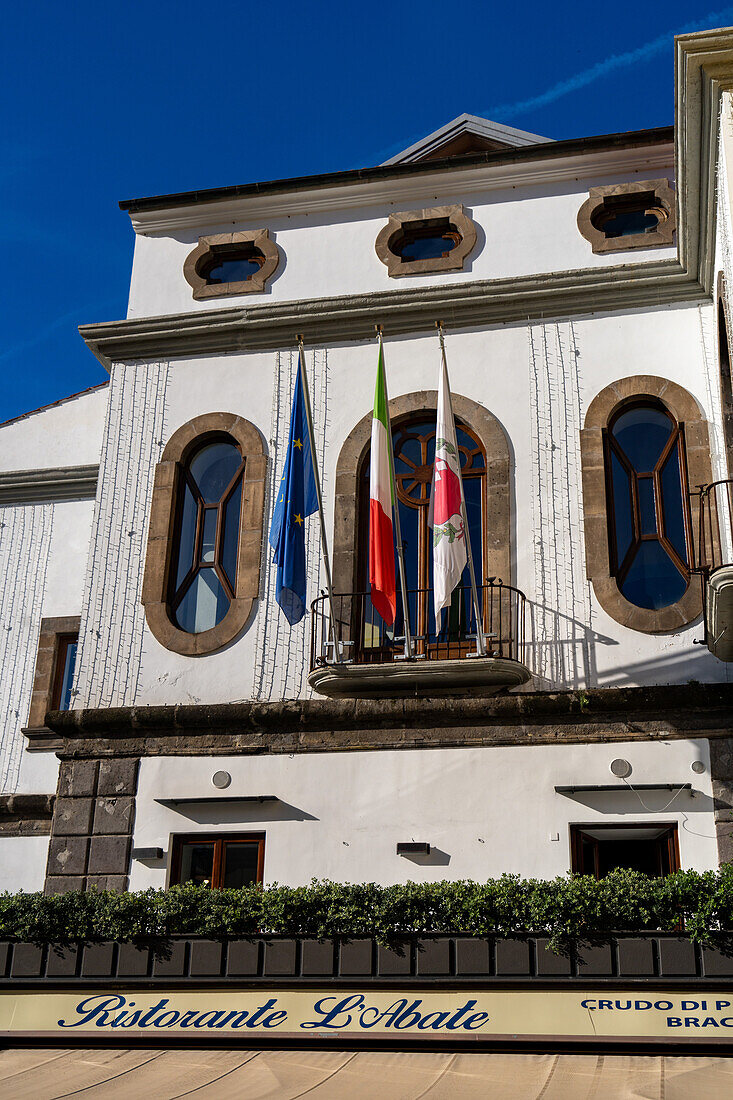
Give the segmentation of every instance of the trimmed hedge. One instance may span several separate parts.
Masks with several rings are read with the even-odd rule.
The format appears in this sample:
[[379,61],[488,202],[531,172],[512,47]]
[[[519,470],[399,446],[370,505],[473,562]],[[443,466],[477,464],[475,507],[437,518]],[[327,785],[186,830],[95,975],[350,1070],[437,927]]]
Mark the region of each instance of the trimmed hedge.
[[575,875],[548,880],[523,879],[512,874],[484,882],[462,881],[381,886],[374,884],[344,884],[315,880],[307,887],[262,886],[213,890],[188,884],[165,891],[152,889],[134,893],[72,892],[60,895],[0,894],[0,938],[45,943],[116,940],[121,941],[159,940],[175,935],[200,935],[213,939],[271,934],[310,936],[320,938],[373,936],[383,944],[408,935],[512,935],[530,932],[547,934],[556,950],[567,940],[600,936],[613,931],[676,930],[682,926],[693,939],[706,943],[713,933],[733,930],[733,864],[714,872],[679,871],[664,878],[653,878],[631,871],[618,870],[599,881],[591,877]]

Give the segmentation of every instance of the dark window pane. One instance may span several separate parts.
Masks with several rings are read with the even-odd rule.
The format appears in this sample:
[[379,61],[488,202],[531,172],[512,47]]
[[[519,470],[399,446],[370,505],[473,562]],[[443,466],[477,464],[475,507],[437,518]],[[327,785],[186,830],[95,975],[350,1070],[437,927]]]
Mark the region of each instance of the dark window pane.
[[224,525],[222,541],[221,563],[227,578],[233,590],[235,586],[237,566],[239,539],[240,512],[242,489],[241,480],[234,490],[225,508],[224,517]]
[[212,628],[222,620],[229,607],[229,600],[213,568],[205,568],[198,571],[177,608],[175,616],[177,624],[181,629],[189,633],[198,633]]
[[224,260],[216,266],[210,269],[206,279],[207,284],[216,284],[240,282],[248,280],[260,270],[261,264],[251,259],[242,258],[238,259]]
[[606,238],[616,238],[631,235],[641,234],[654,229],[658,226],[659,222],[657,215],[641,210],[633,211],[620,211],[602,225]]
[[195,843],[184,843],[181,847],[181,855],[179,880],[181,884],[189,882],[199,885],[211,885],[213,870],[214,847],[213,843]]
[[184,483],[184,497],[180,523],[179,536],[178,564],[176,573],[175,586],[176,592],[193,566],[194,562],[196,528],[198,509],[196,501],[188,485]]
[[257,881],[259,846],[257,842],[224,843],[224,865],[222,887],[236,888]]
[[218,508],[206,508],[204,512],[203,533],[201,555],[201,562],[213,562],[215,557],[215,552],[218,512]]
[[676,445],[670,454],[661,471],[662,501],[664,532],[667,538],[684,562],[688,564],[688,558],[683,515],[683,500],[680,474],[679,453],[679,445]]
[[641,535],[655,534],[657,529],[655,507],[655,499],[653,477],[644,477],[637,480],[641,525]]
[[65,653],[63,654],[64,664],[61,685],[59,708],[61,710],[68,710],[71,703],[71,695],[77,648],[77,641],[68,641],[65,646]]
[[640,543],[635,553],[629,570],[623,582],[619,586],[622,593],[629,601],[637,606],[652,609],[658,609],[668,606],[681,598],[687,588],[687,582],[659,542],[655,540],[648,540]]
[[637,473],[652,472],[657,463],[673,429],[672,421],[665,413],[658,409],[646,406],[631,409],[618,417],[611,432],[631,464]]
[[644,839],[631,837],[627,840],[600,841],[598,846],[599,860],[599,877],[604,877],[614,869],[630,869],[654,877],[659,876],[661,871],[660,842],[655,839]]
[[410,262],[416,260],[433,259],[440,258],[454,249],[458,243],[458,235],[444,235],[437,231],[433,234],[424,236],[414,239],[409,238],[396,248],[396,252],[401,258],[403,262]]
[[[395,448],[398,462],[400,463],[400,473],[408,473],[413,467],[419,467],[422,463],[422,446],[419,440],[413,437],[405,437],[401,439],[398,437],[395,441]],[[402,462],[403,457],[408,461]]]
[[206,503],[218,503],[233,478],[241,463],[241,455],[234,445],[227,443],[215,443],[204,447],[195,456],[189,466],[190,472],[203,498]]
[[611,466],[615,527],[617,559],[617,564],[620,568],[633,541],[633,529],[631,491],[629,475],[616,455],[611,451]]

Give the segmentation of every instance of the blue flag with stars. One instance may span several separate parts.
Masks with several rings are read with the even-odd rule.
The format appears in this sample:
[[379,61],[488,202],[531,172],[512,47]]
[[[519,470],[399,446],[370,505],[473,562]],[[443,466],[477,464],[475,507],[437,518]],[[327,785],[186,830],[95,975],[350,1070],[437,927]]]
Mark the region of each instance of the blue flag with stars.
[[301,378],[301,370],[298,369],[294,390],[288,442],[283,473],[279,486],[268,540],[275,551],[273,561],[277,565],[276,598],[291,626],[300,621],[305,613],[306,598],[305,519],[318,509],[316,487]]

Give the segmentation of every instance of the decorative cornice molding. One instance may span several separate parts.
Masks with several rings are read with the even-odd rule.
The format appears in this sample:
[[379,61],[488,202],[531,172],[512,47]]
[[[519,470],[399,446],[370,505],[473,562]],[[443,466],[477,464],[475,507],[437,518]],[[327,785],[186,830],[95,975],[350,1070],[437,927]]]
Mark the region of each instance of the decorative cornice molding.
[[23,470],[0,473],[0,506],[45,502],[66,501],[84,499],[95,499],[99,469],[97,465],[45,469]]
[[678,248],[681,265],[701,284],[707,297],[712,291],[716,213],[715,208],[716,165],[721,93],[733,88],[733,28],[722,29],[678,36],[675,40],[676,127],[675,137],[676,186],[678,201]]
[[248,194],[203,202],[199,199],[187,205],[130,211],[132,224],[136,234],[151,235],[218,227],[232,223],[261,223],[278,217],[319,214],[385,204],[395,207],[428,206],[447,196],[458,196],[464,203],[471,196],[517,187],[548,185],[580,178],[603,178],[615,174],[667,169],[674,163],[674,147],[671,141],[595,151],[584,148],[572,155],[556,156],[551,143],[521,149],[522,154],[536,153],[534,159],[465,166],[459,162],[440,165],[427,173],[423,164],[416,175],[417,165],[397,166],[414,170],[402,178],[351,179],[345,172],[341,183],[335,177],[330,185],[318,185],[308,180],[288,191],[263,194]]
[[294,344],[295,333],[303,333],[309,343],[333,343],[373,338],[375,321],[383,324],[387,336],[432,330],[436,319],[447,318],[454,329],[533,320],[544,317],[575,316],[593,311],[639,308],[699,300],[705,293],[696,281],[688,277],[676,260],[658,261],[527,276],[502,280],[485,280],[330,297],[139,318],[79,326],[82,337],[107,370],[112,362],[229,352],[274,349]]
[[106,708],[48,713],[46,723],[65,741],[59,757],[174,755],[217,755],[396,749],[477,745],[642,741],[715,737],[729,738],[733,716],[733,684],[710,683],[636,688],[586,689],[585,693],[571,692],[534,692],[482,698],[310,699],[220,704]]

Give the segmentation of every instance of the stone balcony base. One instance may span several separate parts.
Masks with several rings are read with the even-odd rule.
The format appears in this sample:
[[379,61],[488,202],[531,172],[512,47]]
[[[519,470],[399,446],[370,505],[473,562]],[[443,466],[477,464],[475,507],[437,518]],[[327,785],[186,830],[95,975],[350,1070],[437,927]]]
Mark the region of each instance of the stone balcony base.
[[530,670],[518,661],[501,657],[466,657],[458,659],[438,661],[418,660],[407,660],[381,664],[325,664],[312,669],[307,680],[313,690],[326,697],[376,698],[411,696],[433,697],[451,695],[492,696],[500,691],[526,684],[531,678]]

